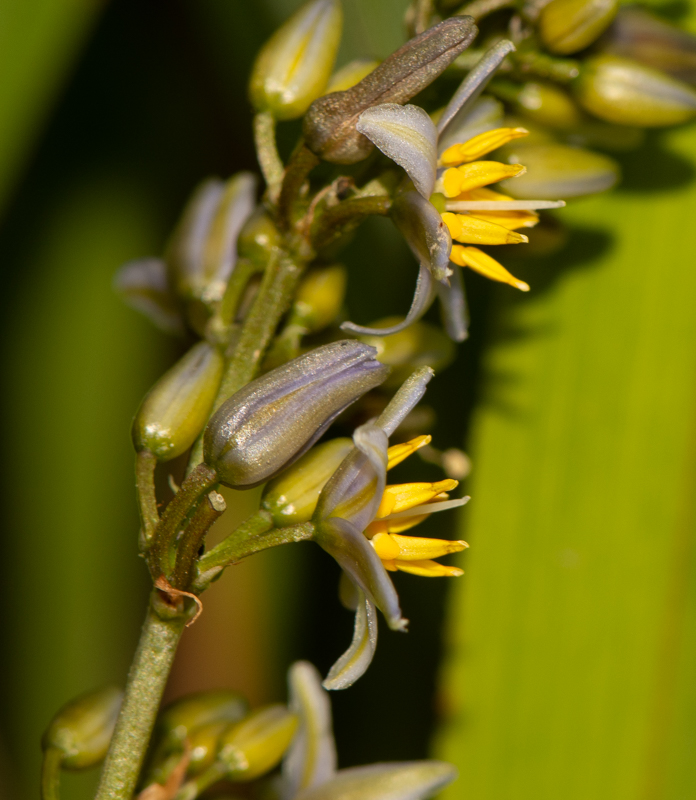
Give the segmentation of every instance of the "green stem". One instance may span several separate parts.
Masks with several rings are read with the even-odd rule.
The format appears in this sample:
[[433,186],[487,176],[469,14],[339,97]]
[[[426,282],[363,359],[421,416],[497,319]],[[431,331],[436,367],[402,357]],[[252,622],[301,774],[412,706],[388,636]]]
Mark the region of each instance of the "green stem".
[[276,144],[275,129],[276,121],[270,112],[260,112],[254,117],[253,128],[255,145],[260,167],[268,188],[269,197],[274,203],[277,199],[283,178],[284,166],[279,156]]
[[516,52],[510,54],[510,59],[523,78],[531,76],[549,79],[561,83],[567,83],[577,78],[580,72],[580,62],[574,59],[553,57],[543,53],[532,51],[530,52]]
[[156,579],[163,574],[168,578],[170,577],[170,561],[171,549],[180,530],[187,516],[199,501],[201,497],[213,488],[218,483],[216,472],[205,464],[199,464],[186,478],[178,491],[165,510],[155,536],[152,547],[152,553],[149,559],[152,575]]
[[358,224],[368,216],[373,215],[388,215],[392,202],[390,197],[380,195],[348,199],[327,209],[320,215],[312,227],[312,244],[317,250],[326,247],[345,234],[346,230]]
[[59,788],[60,784],[61,763],[63,757],[63,753],[60,749],[53,747],[49,747],[44,753],[42,766],[41,783],[41,796],[42,800],[59,800],[60,796]]
[[220,762],[215,762],[206,770],[200,775],[184,784],[175,797],[175,800],[193,800],[198,797],[207,789],[227,776],[227,769],[225,765]]
[[223,541],[200,558],[197,565],[198,577],[193,584],[196,589],[205,585],[223,569],[257,552],[284,544],[312,540],[315,531],[314,526],[309,522],[283,528],[274,528],[270,513],[262,510],[252,516]]
[[498,10],[516,5],[516,0],[472,0],[474,1],[464,5],[459,10],[455,12],[458,15],[468,15],[473,17],[475,21],[479,21],[486,16]]
[[95,800],[131,800],[134,793],[163,693],[186,618],[183,614],[165,620],[157,615],[151,605],[148,611],[135,657],[129,673],[123,703],[105,762],[99,786]]
[[154,533],[160,521],[155,490],[154,478],[157,459],[148,449],[138,452],[136,464],[136,485],[142,525],[144,544],[148,547],[153,538]]
[[308,149],[304,143],[300,142],[289,160],[283,179],[278,201],[277,216],[278,225],[282,229],[288,229],[292,221],[291,217],[293,205],[298,198],[303,185],[312,169],[320,163],[320,159]]
[[177,547],[176,562],[173,575],[172,585],[177,589],[186,590],[189,586],[195,562],[202,542],[209,529],[225,510],[226,506],[224,498],[216,492],[211,492],[198,506]]

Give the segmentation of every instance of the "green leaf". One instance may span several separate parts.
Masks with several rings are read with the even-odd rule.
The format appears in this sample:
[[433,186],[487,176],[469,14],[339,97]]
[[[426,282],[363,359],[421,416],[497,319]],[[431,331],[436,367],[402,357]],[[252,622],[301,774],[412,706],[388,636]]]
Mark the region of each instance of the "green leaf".
[[693,571],[696,504],[696,240],[692,231],[696,188],[692,179],[696,129],[675,129],[626,162],[626,189],[574,204],[558,215],[575,231],[564,256],[533,263],[523,275],[533,288],[524,298],[504,288],[496,289],[489,344],[483,356],[482,398],[474,414],[471,446],[474,468],[464,535],[472,546],[464,562],[467,572],[451,596],[443,689],[445,719],[438,738],[437,755],[459,766],[461,777],[448,792],[447,798],[563,800],[675,799],[696,794],[693,745],[696,727],[696,576]]

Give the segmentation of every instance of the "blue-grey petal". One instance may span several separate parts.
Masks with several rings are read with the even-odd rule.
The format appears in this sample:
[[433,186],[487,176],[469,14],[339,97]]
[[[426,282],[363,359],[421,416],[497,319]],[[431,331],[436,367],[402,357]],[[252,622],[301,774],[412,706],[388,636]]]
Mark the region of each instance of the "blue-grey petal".
[[424,395],[427,385],[435,374],[431,367],[421,367],[413,372],[400,388],[376,421],[376,425],[383,429],[387,436],[391,436],[397,428]]
[[510,40],[502,40],[486,52],[475,66],[464,79],[448,104],[438,122],[437,129],[440,135],[446,131],[447,127],[459,112],[468,107],[477,99],[506,56],[516,49]]
[[336,662],[331,668],[323,684],[324,688],[330,690],[339,690],[347,688],[357,681],[367,670],[373,658],[376,649],[378,628],[375,607],[365,596],[363,592],[358,589],[359,599],[356,611],[353,639],[349,648]]
[[449,230],[433,205],[413,189],[397,193],[392,205],[391,216],[420,264],[428,268],[435,280],[445,280],[450,273],[449,263],[452,241]]
[[479,134],[502,126],[504,122],[504,108],[501,102],[490,96],[479,97],[479,98],[458,112],[444,131],[438,138],[438,156],[452,145],[465,142]]
[[434,282],[428,269],[420,265],[414,296],[411,307],[407,315],[401,323],[387,328],[376,328],[357,325],[351,322],[345,322],[340,326],[342,330],[353,333],[377,336],[388,336],[402,331],[421,318],[433,302],[435,291]]
[[437,160],[437,131],[429,115],[419,106],[388,103],[371,107],[362,113],[356,126],[357,130],[373,142],[381,151],[405,170],[422,196],[428,199],[433,192],[436,178]]
[[159,328],[169,333],[183,334],[185,328],[177,301],[169,283],[166,264],[161,258],[145,258],[126,263],[118,270],[113,280],[113,287],[128,305],[146,316]]
[[281,800],[290,800],[301,790],[321,785],[331,778],[336,770],[336,751],[332,728],[331,706],[327,693],[322,689],[320,676],[316,668],[309,662],[302,661],[292,664],[288,674],[290,698],[289,707],[299,717],[299,726],[291,745],[283,759]]
[[450,783],[457,777],[457,771],[455,767],[445,762],[435,761],[417,761],[376,764],[337,771],[332,779],[320,787],[300,792],[295,800],[425,800]]
[[468,336],[469,316],[461,270],[455,264],[449,286],[439,282],[436,285],[441,307],[442,316],[446,331],[452,340],[459,342],[464,341]]

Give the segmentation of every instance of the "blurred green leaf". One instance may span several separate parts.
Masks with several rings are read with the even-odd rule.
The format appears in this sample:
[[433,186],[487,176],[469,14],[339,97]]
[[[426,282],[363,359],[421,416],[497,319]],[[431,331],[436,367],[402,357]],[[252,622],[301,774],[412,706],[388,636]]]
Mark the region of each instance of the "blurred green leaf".
[[474,465],[464,535],[472,546],[463,563],[467,571],[451,595],[442,695],[444,717],[436,752],[460,768],[460,779],[445,793],[447,798],[563,800],[672,800],[696,796],[696,575],[693,570],[696,509],[696,240],[693,233],[695,128],[668,132],[626,162],[624,189],[570,206],[561,217],[575,232],[565,253],[518,271],[533,287],[528,297],[496,288],[488,346],[483,355],[481,398],[472,423],[471,453]]
[[0,93],[0,212],[6,202],[8,193],[19,176],[50,110],[103,2],[99,0],[2,0],[0,11],[0,73],[3,77]]

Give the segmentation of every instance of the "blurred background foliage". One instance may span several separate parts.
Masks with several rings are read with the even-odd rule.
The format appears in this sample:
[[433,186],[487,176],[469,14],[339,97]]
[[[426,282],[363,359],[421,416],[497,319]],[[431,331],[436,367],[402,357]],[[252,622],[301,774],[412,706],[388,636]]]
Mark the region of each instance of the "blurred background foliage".
[[[355,687],[333,697],[341,765],[424,756],[436,731],[436,752],[461,766],[452,798],[687,798],[696,795],[696,588],[693,574],[696,482],[696,243],[690,223],[696,205],[694,126],[651,136],[641,151],[623,156],[624,184],[607,196],[576,202],[562,214],[571,231],[567,246],[553,258],[520,261],[512,270],[533,286],[527,297],[473,276],[468,280],[474,330],[455,363],[434,382],[426,400],[439,412],[434,432],[439,448],[465,445],[475,461],[463,534],[453,520],[431,519],[422,535],[463,535],[473,545],[462,561],[468,574],[454,585],[395,576],[412,631],[405,637],[383,630],[375,664]],[[39,734],[59,705],[78,693],[108,681],[122,682],[135,645],[147,590],[145,567],[138,561],[129,422],[142,394],[180,351],[113,295],[110,279],[123,260],[159,253],[187,195],[202,176],[255,168],[245,84],[254,54],[269,32],[297,6],[296,0],[2,0],[0,19],[0,239],[4,284],[1,319],[3,534],[0,795],[21,800],[38,796]],[[236,567],[206,595],[204,616],[185,636],[168,694],[224,686],[240,688],[255,702],[284,698],[283,671],[293,658],[311,658],[324,672],[346,644],[353,618],[336,601],[337,567],[318,548],[304,544],[261,555]],[[387,221],[367,224],[345,255],[350,271],[348,306],[362,322],[405,311],[417,268]],[[382,57],[402,43],[405,0],[346,0],[346,29],[339,64],[358,56]],[[89,798],[94,775],[66,779],[65,798]],[[228,525],[249,511],[255,497],[250,493],[231,496]],[[417,464],[400,468],[403,481],[438,472]],[[683,19],[688,8],[671,4],[670,11]],[[287,148],[297,130],[288,124]]]

